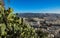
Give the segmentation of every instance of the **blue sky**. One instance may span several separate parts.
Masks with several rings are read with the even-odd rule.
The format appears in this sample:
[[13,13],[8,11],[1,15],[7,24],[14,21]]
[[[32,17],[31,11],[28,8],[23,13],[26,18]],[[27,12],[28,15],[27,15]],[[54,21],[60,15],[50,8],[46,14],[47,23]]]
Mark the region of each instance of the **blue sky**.
[[[60,13],[60,0],[10,0],[10,7],[13,8],[15,13],[24,13],[28,12],[37,13]],[[8,5],[8,2],[5,0],[6,5],[5,3],[6,9]]]

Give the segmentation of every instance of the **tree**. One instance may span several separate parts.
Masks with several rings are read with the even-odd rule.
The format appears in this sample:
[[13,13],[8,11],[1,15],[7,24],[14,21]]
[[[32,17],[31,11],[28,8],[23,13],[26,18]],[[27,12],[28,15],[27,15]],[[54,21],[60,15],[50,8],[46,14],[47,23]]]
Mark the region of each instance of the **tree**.
[[[0,6],[0,10],[1,8],[0,13],[1,11],[0,15],[0,21],[1,19],[0,24],[0,37],[3,38],[31,38],[35,36],[35,30],[31,27],[29,25],[23,24],[25,25],[21,24],[20,25],[20,20],[22,23],[23,19],[22,22],[18,16],[17,18],[16,14],[13,14],[12,11],[13,11],[12,8],[8,8],[7,10],[3,7],[5,6],[1,7]],[[0,5],[2,4],[1,2]]]
[[44,32],[40,30],[42,29],[36,31],[37,35],[38,38],[47,38],[48,34],[48,32]]
[[[4,6],[3,7],[1,1],[0,3],[0,7],[1,5],[0,10],[0,38],[37,38],[39,36],[37,34],[40,32],[36,33],[35,31],[33,27],[32,27],[28,24],[23,24],[23,17],[22,20],[19,19],[21,18],[17,17],[17,15],[13,13],[13,9],[12,8],[8,8],[7,11]],[[21,21],[21,23],[19,22]],[[41,37],[40,36],[40,38],[41,38]]]

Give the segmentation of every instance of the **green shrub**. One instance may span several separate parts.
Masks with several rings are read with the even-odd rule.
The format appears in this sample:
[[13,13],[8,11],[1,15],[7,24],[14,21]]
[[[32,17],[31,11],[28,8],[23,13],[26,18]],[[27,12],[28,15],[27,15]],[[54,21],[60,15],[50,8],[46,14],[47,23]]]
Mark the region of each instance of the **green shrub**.
[[[29,25],[25,24],[23,24],[23,17],[20,21],[20,18],[16,16],[16,14],[11,13],[13,12],[12,8],[10,8],[6,10],[3,5],[1,8],[0,6],[0,38],[37,38],[38,36],[37,37],[38,33],[35,32],[34,28]],[[1,6],[1,2],[0,4]],[[43,37],[43,36],[42,35],[42,37]]]

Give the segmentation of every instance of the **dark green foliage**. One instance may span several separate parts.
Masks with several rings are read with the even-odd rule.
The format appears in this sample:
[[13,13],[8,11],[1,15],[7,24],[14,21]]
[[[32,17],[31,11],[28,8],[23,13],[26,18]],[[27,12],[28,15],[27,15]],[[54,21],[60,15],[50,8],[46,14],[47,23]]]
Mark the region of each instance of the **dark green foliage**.
[[41,30],[37,30],[36,32],[38,37],[43,38],[47,37],[48,35],[48,33],[46,32],[42,32]]
[[[25,24],[23,26],[23,19],[22,17],[20,21],[20,18],[16,16],[16,15],[12,13],[12,8],[10,8],[7,10],[4,9],[4,7],[1,7],[0,10],[1,8],[0,12],[1,12],[0,17],[0,38],[30,38],[35,37],[35,30],[31,27],[30,26]],[[21,20],[21,25],[20,23]],[[1,11],[1,10],[2,10],[3,11]]]
[[[23,18],[21,18],[21,20],[20,20],[20,18],[16,16],[17,15],[12,13],[13,10],[12,10],[12,8],[10,8],[6,10],[4,9],[4,6],[3,7],[0,7],[0,11],[1,13],[0,13],[0,38],[37,38],[38,36],[40,36],[40,38],[41,38],[41,36],[43,37],[44,34],[38,31],[37,33],[35,32],[34,28],[30,26],[29,26],[29,24],[23,24]],[[41,33],[42,35],[39,35]],[[20,22],[21,21],[21,22]]]

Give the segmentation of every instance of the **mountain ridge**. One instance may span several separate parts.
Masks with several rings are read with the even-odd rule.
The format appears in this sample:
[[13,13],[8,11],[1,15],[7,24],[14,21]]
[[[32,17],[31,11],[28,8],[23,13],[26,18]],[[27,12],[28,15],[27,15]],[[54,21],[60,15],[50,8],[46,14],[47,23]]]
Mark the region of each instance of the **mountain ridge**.
[[20,17],[24,17],[29,18],[30,16],[30,18],[34,17],[32,18],[37,17],[39,18],[44,17],[53,17],[58,18],[56,17],[60,18],[60,14],[50,13],[18,13],[19,18]]

